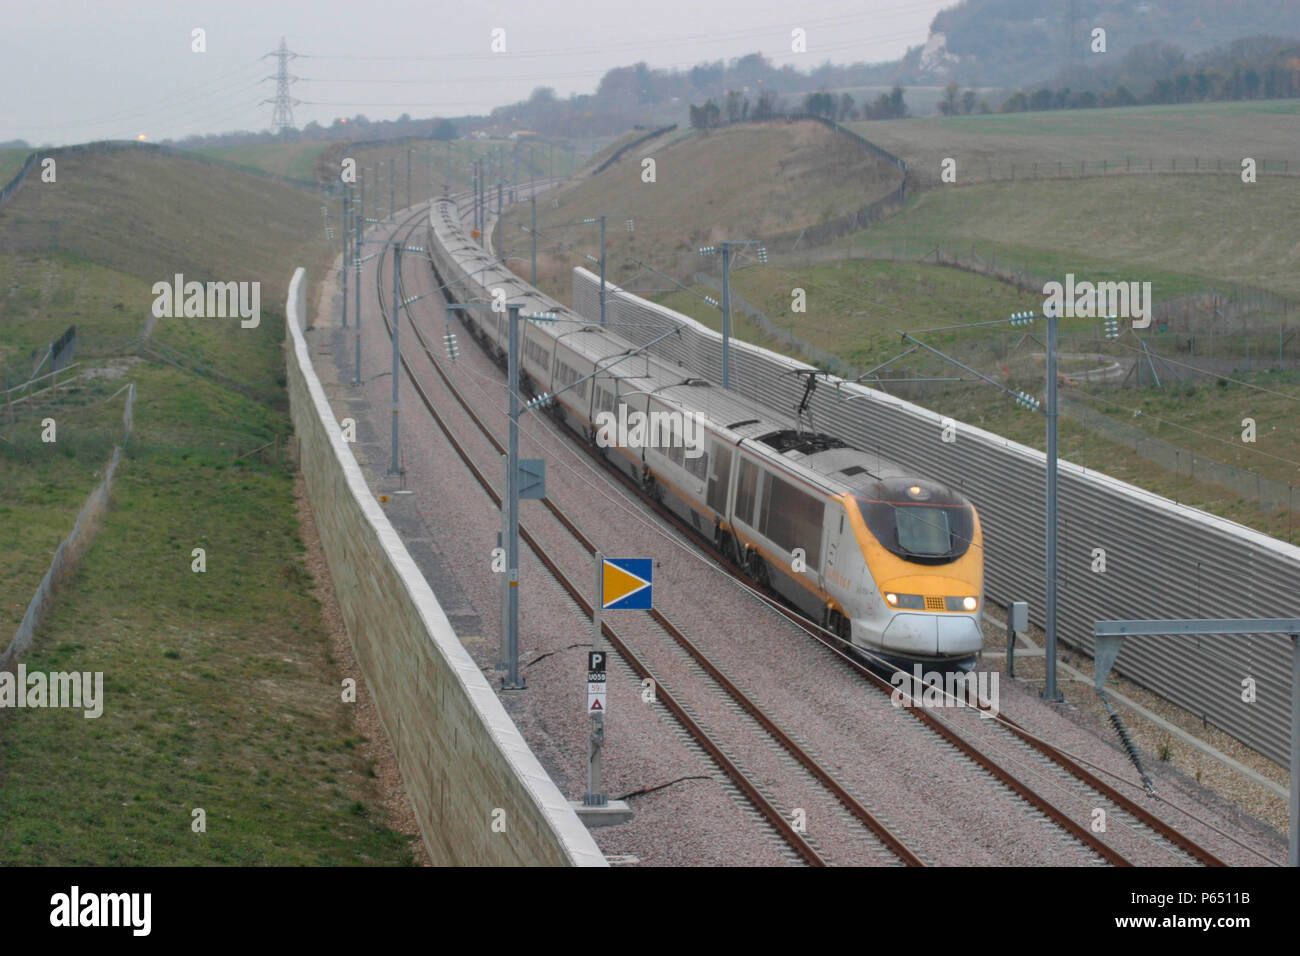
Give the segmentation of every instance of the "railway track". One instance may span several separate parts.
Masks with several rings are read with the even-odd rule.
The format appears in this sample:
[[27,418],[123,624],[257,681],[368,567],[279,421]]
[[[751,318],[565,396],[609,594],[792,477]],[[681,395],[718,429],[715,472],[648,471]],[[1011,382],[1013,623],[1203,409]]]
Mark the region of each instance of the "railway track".
[[[922,706],[905,708],[953,749],[1074,840],[1095,853],[1098,861],[1123,866],[1132,864],[1122,852],[988,755],[987,748],[1012,749],[1031,774],[1088,808],[1104,804],[1112,819],[1147,840],[1151,834],[1166,842],[1176,862],[1225,865],[1210,852],[1091,773],[1067,755],[1037,738],[1004,714],[994,718],[1003,739],[983,748]],[[655,610],[650,615],[676,646],[707,677],[712,687],[729,698],[772,744],[794,759],[795,763],[899,861],[918,866],[923,861],[779,726],[666,617]],[[661,686],[651,669],[607,622],[602,630],[636,675],[654,680],[666,707],[772,827],[803,860],[816,866],[828,862],[823,851],[795,829],[778,807],[692,716],[686,706]],[[733,576],[753,588],[753,583],[735,563],[721,559],[707,539],[661,504],[646,496],[633,481],[587,448],[592,457],[680,532],[701,546]],[[789,608],[769,600],[775,609],[832,651],[867,682],[889,696],[895,688],[859,660],[840,651],[833,636]],[[505,450],[450,379],[414,323],[410,323],[420,347],[455,401],[499,453]],[[439,413],[404,356],[403,365],[422,402],[492,499],[499,504],[499,498]],[[521,536],[588,618],[591,605],[542,549],[535,538],[521,527]],[[544,508],[590,553],[597,551],[594,544],[550,499],[543,499]],[[991,723],[970,707],[968,716],[983,724]]]
[[[910,849],[801,746],[757,706],[741,689],[701,653],[685,633],[659,612],[652,612],[651,617],[673,643],[697,664],[717,691],[724,692],[751,725],[750,731],[782,748],[806,778],[798,783],[806,789],[821,788],[868,837],[881,856],[908,866],[924,866],[923,860]],[[602,633],[637,678],[653,680],[657,699],[798,857],[811,866],[829,865],[834,854],[820,847],[794,824],[791,814],[782,809],[764,786],[731,755],[732,747],[719,740],[693,713],[687,701],[679,699],[617,628],[602,620]],[[500,495],[442,415],[403,354],[401,362],[418,397],[469,471],[495,504],[500,505]],[[520,523],[520,536],[585,617],[592,618],[594,609],[582,589],[554,560],[531,529]],[[444,375],[421,332],[411,323],[417,341],[463,409],[499,454],[506,450]],[[550,498],[543,498],[542,505],[590,555],[598,548]],[[392,329],[384,301],[383,282],[376,283],[381,314],[391,337]],[[385,246],[379,259],[379,274],[382,274]],[[399,276],[399,295],[407,297]]]

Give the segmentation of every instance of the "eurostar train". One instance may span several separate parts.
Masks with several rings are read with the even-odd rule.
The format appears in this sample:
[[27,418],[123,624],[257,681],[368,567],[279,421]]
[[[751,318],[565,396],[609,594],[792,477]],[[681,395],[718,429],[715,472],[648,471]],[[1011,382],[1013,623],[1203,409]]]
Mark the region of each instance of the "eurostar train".
[[[500,264],[465,234],[453,199],[432,204],[429,249],[434,265],[454,300],[489,302],[498,289],[524,313],[555,317],[521,322],[521,381],[534,394],[551,393],[554,416],[639,484],[645,493],[712,538],[720,552],[743,567],[754,582],[773,591],[855,647],[888,660],[970,666],[982,648],[983,571],[981,526],[976,510],[960,494],[828,435],[802,429],[788,414],[753,403],[644,350],[537,291]],[[508,339],[508,315],[478,308],[462,315],[467,327],[496,358],[503,358]],[[600,439],[611,433],[602,414],[656,423],[644,440],[610,445]]]

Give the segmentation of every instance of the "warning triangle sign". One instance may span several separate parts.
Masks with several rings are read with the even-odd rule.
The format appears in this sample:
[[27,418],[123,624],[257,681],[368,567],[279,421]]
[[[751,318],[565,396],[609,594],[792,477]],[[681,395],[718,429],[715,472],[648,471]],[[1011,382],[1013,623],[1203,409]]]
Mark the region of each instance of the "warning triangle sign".
[[602,711],[603,707],[600,701],[597,697],[592,703],[590,710],[595,711]]

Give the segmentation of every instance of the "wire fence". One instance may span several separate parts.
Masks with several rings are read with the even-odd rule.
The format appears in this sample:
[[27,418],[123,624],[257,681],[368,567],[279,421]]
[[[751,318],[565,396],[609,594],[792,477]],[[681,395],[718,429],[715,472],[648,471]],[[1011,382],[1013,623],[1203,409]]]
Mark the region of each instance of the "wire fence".
[[[931,163],[912,162],[908,172],[915,188],[928,188],[943,185],[1058,179],[1075,179],[1122,175],[1225,175],[1241,179],[1243,156],[1229,158],[1192,156],[1142,157],[1090,160],[987,160],[965,159],[955,155],[954,182],[944,183],[938,157]],[[1256,177],[1300,175],[1300,160],[1256,158],[1254,169]]]
[[778,233],[764,238],[764,243],[778,251],[791,251],[825,244],[859,230],[872,223],[880,220],[902,208],[913,180],[904,160],[855,132],[828,118],[803,114],[792,114],[790,120],[810,120],[855,143],[878,159],[895,166],[898,171],[898,182],[882,195],[850,212],[810,227]]
[[277,471],[292,466],[289,444],[290,433],[278,431],[268,433],[211,428],[173,429],[146,427],[137,430],[130,447],[132,457],[161,457],[171,460],[180,457],[199,464],[206,462],[224,467],[235,466],[256,466]]
[[129,383],[116,393],[127,392],[122,420],[122,443],[114,446],[102,481],[91,493],[77,515],[72,530],[56,549],[48,569],[37,588],[16,631],[7,648],[0,656],[0,670],[9,669],[17,657],[29,646],[41,622],[52,604],[57,589],[69,576],[93,539],[100,519],[109,506],[112,487],[122,455],[123,447],[131,438],[134,423],[133,410],[136,394],[135,383]]
[[1296,491],[1295,485],[1266,477],[1253,470],[1229,464],[1167,441],[1085,404],[1062,398],[1058,402],[1061,413],[1083,424],[1112,443],[1127,447],[1144,459],[1158,464],[1177,479],[1185,479],[1189,482],[1207,482],[1224,487],[1268,510],[1284,509],[1288,516],[1287,541],[1294,544]]
[[655,129],[621,147],[597,167],[589,176],[597,175],[617,162],[625,154],[630,150],[651,140],[677,129],[677,124],[674,124]]

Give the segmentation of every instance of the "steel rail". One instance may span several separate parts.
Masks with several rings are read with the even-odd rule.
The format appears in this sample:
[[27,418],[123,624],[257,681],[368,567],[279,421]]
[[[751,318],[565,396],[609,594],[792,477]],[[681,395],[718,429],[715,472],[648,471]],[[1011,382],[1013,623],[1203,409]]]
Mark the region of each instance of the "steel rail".
[[[826,866],[827,861],[762,792],[757,785],[723,750],[704,728],[693,718],[609,624],[602,621],[602,633],[639,678],[654,680],[657,696],[680,724],[710,756],[767,821],[804,861],[813,866]],[[463,462],[496,505],[500,505],[501,497],[438,412],[403,354],[400,361],[419,398]],[[520,523],[519,535],[588,618],[595,612],[578,586],[559,568],[532,534]],[[384,308],[382,282],[376,282],[381,315],[391,335],[391,326]],[[382,253],[377,266],[382,269]]]
[[[1085,768],[1066,754],[1032,734],[1010,717],[999,712],[998,719],[1005,728],[1081,782],[1096,791],[1185,853],[1208,866],[1228,866],[1225,862],[1164,820],[1158,817]],[[583,442],[578,441],[582,447],[659,515],[718,559],[728,573],[752,586],[753,582],[741,567],[719,552],[712,541],[651,496],[634,481]],[[907,708],[1000,780],[1010,785],[1011,774],[984,756],[976,757],[973,747],[921,708]],[[822,632],[816,623],[782,604],[775,604],[774,608],[832,650],[840,650]],[[847,657],[846,662],[891,695],[893,688],[861,662]],[[1089,831],[1072,821],[1065,828],[1094,848],[1102,842]],[[1035,792],[1030,802],[1057,821],[1064,815]],[[464,407],[469,408],[426,347],[436,369]],[[1132,865],[1108,847],[1102,855],[1121,865]],[[1018,783],[1011,787],[1018,792],[1034,793]],[[725,687],[727,680],[720,673],[714,678]]]

